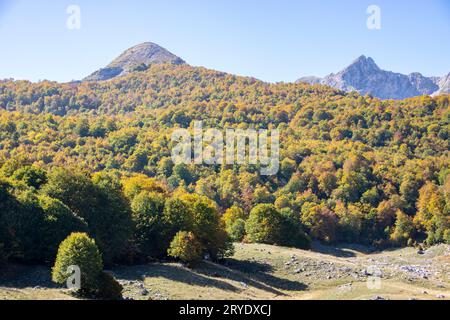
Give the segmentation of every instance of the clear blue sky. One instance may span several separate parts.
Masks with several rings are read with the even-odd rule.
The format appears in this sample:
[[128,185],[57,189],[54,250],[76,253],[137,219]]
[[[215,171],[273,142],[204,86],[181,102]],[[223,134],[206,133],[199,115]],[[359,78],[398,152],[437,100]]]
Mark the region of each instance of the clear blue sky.
[[[64,81],[80,79],[108,63],[125,49],[140,42],[151,41],[157,43],[183,58],[190,64],[257,78],[268,81],[292,81],[304,75],[324,75],[341,69],[361,54],[373,57],[381,68],[404,73],[418,71],[426,75],[442,75],[450,72],[450,0],[252,0],[129,0],[125,1],[99,0],[0,0],[0,78],[28,79],[34,81],[45,79]],[[81,12],[81,30],[70,30],[66,28],[67,6],[73,4],[79,5]],[[369,30],[366,26],[367,15],[366,10],[371,3],[381,7],[381,30]]]

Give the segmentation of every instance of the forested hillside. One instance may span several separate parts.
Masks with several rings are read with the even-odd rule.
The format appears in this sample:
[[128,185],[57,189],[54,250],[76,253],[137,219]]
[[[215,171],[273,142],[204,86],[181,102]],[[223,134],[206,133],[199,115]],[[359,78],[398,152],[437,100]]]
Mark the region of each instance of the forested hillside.
[[[86,231],[95,238],[107,261],[132,260],[142,256],[160,256],[166,254],[171,239],[180,231],[191,231],[199,246],[214,257],[223,257],[230,251],[230,240],[307,247],[310,238],[328,242],[353,242],[379,246],[406,245],[424,241],[428,244],[450,241],[450,177],[449,144],[450,96],[420,97],[399,101],[378,99],[353,93],[345,93],[325,86],[301,84],[269,84],[257,80],[184,65],[153,65],[146,70],[105,82],[86,82],[62,84],[52,82],[0,81],[0,220],[0,258],[45,261],[53,260],[57,246],[71,231]],[[229,128],[279,128],[281,136],[281,168],[276,176],[261,176],[256,166],[174,165],[171,160],[171,132],[176,127],[188,128],[194,120],[204,120],[204,127]]]

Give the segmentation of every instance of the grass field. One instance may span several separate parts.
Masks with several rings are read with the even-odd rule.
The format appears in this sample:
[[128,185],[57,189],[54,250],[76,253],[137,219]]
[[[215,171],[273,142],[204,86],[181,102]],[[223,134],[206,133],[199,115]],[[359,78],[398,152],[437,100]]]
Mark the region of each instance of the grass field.
[[[329,247],[316,245],[313,251],[309,251],[265,245],[236,244],[236,254],[221,265],[205,261],[191,270],[178,263],[161,262],[131,267],[119,267],[111,270],[124,287],[124,297],[137,300],[155,299],[159,300],[172,299],[450,299],[450,246],[444,245],[436,246],[419,255],[414,248],[408,248],[369,254],[364,247]],[[49,275],[49,268],[38,267],[8,266],[0,278],[0,299],[72,299],[65,291],[52,285]]]

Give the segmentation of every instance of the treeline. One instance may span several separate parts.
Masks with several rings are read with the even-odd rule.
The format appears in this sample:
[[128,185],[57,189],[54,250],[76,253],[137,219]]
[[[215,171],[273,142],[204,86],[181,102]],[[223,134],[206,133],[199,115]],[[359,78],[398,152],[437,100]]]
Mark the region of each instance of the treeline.
[[[22,206],[23,195],[15,196],[18,191],[27,189],[15,187],[19,168],[26,167],[46,171],[48,181],[37,191],[27,193],[37,204],[43,196],[60,201],[87,224],[106,256],[134,252],[143,252],[149,255],[166,254],[175,233],[166,231],[167,223],[147,227],[167,235],[155,241],[147,239],[148,243],[164,243],[162,248],[139,245],[133,239],[133,246],[123,237],[113,249],[102,244],[103,239],[109,239],[109,234],[102,235],[102,228],[91,226],[94,220],[123,219],[120,226],[127,226],[126,212],[135,217],[139,198],[150,197],[154,212],[163,212],[173,198],[189,203],[188,197],[201,198],[222,218],[222,228],[235,240],[264,242],[307,247],[310,238],[328,242],[355,242],[383,247],[408,244],[450,242],[449,147],[450,97],[446,95],[435,97],[420,97],[398,101],[385,101],[352,93],[348,94],[327,87],[302,84],[267,84],[254,79],[238,77],[200,68],[160,65],[112,81],[97,83],[62,84],[47,82],[36,83],[5,81],[0,83],[0,125],[0,157],[6,188],[16,204]],[[191,127],[193,120],[204,120],[204,127],[229,128],[278,128],[281,133],[281,169],[276,176],[260,176],[258,166],[202,166],[173,164],[170,157],[172,145],[170,137],[174,127]],[[78,166],[92,175],[88,194],[77,197],[77,192],[68,192],[64,198],[47,186],[57,168]],[[127,194],[126,177],[150,178],[162,190],[145,196]],[[215,248],[209,248],[194,227],[186,228],[182,239],[196,238],[213,257]],[[103,231],[124,234],[130,232],[115,226]],[[112,175],[116,180],[109,181],[95,178]],[[100,211],[110,202],[109,211]],[[69,176],[64,184],[76,179]]]
[[52,264],[52,280],[64,286],[76,267],[81,273],[81,285],[74,293],[82,297],[110,299],[121,299],[122,286],[111,275],[103,271],[103,267],[115,264],[130,264],[145,263],[150,259],[173,258],[178,259],[190,266],[204,259],[219,261],[233,253],[233,241],[263,242],[309,248],[310,240],[303,230],[300,221],[276,210],[273,205],[260,205],[255,207],[247,218],[245,212],[238,207],[232,207],[222,216],[216,203],[205,196],[186,192],[182,187],[170,192],[166,185],[143,174],[124,175],[117,171],[103,171],[92,174],[73,168],[53,168],[48,171],[32,165],[24,165],[11,160],[0,168],[0,266],[5,263]]
[[165,188],[152,179],[142,175],[126,177],[121,180],[119,174],[112,172],[101,172],[91,175],[57,167],[49,172],[33,166],[18,167],[11,175],[0,178],[0,239],[1,257],[5,260],[33,263],[53,263],[60,243],[72,233],[83,232],[87,233],[94,239],[106,264],[143,262],[148,258],[162,258],[167,256],[170,244],[179,231],[191,232],[198,242],[200,257],[207,255],[214,260],[221,259],[233,252],[233,246],[222,221],[216,203],[203,196],[178,192],[170,195]]

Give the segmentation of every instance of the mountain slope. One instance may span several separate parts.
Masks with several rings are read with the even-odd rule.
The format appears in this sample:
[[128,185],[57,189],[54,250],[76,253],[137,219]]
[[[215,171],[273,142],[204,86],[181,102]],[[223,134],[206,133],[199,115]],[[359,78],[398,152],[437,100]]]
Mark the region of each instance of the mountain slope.
[[[448,120],[450,96],[420,97],[403,100],[381,101],[377,98],[346,93],[328,86],[287,83],[269,83],[188,65],[152,64],[147,70],[128,74],[110,81],[71,83],[12,81],[0,81],[0,158],[1,172],[14,177],[18,161],[41,168],[65,167],[89,172],[112,171],[128,176],[137,173],[152,177],[171,190],[182,189],[200,193],[215,201],[223,213],[237,202],[248,213],[260,203],[274,203],[297,222],[307,223],[310,236],[326,241],[343,241],[379,245],[391,244],[391,234],[401,244],[426,238],[442,242],[450,226],[447,220],[438,218],[446,215],[445,178],[449,169],[449,142]],[[257,166],[226,166],[189,164],[181,167],[171,161],[172,150],[176,142],[171,139],[174,128],[192,128],[195,121],[203,121],[203,128],[230,129],[280,129],[279,173],[273,176],[261,176]],[[432,218],[418,205],[432,196],[437,199]],[[396,225],[396,215],[405,219],[412,236],[408,240]],[[418,213],[424,224],[417,232],[408,224]]]
[[406,75],[383,70],[378,67],[372,58],[363,55],[343,70],[335,74],[333,73],[323,78],[311,77],[305,77],[301,78],[296,82],[304,82],[312,84],[321,84],[330,86],[347,92],[356,91],[363,95],[369,94],[382,99],[401,99],[423,95],[431,95],[448,92],[449,88],[449,76],[441,78],[437,77],[426,77],[419,73],[414,73]]
[[435,95],[440,94],[449,94],[450,92],[450,73],[445,76],[440,78],[436,78],[435,82],[436,81],[439,87],[439,89],[435,94]]
[[107,80],[124,75],[135,70],[144,69],[151,64],[157,64],[168,63],[178,65],[183,64],[186,62],[155,43],[147,42],[135,46],[127,50],[109,64],[106,67],[96,71],[92,74],[84,79],[86,81],[102,81]]

